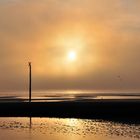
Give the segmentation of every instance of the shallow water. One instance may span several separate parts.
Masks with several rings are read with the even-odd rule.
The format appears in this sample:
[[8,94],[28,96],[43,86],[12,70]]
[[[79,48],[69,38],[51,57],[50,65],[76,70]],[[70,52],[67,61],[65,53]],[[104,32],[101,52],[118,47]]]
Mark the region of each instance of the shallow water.
[[[102,91],[84,90],[49,90],[47,91],[33,91],[32,93],[32,97],[33,101],[43,101],[47,102],[60,101],[71,101],[88,99],[92,100],[91,99],[95,100],[93,99],[140,99],[140,93],[138,92],[126,92],[110,91],[112,92],[106,91]],[[0,92],[0,101],[8,101],[6,100],[13,101],[24,101],[28,99],[28,92],[26,91],[23,92],[19,91],[9,92],[9,91],[7,92]]]
[[19,139],[22,140],[47,140],[45,139],[52,140],[89,140],[93,139],[100,140],[139,140],[140,138],[140,125],[138,124],[126,124],[109,121],[98,120],[80,119],[73,119],[45,118],[0,118],[0,139],[3,140]]

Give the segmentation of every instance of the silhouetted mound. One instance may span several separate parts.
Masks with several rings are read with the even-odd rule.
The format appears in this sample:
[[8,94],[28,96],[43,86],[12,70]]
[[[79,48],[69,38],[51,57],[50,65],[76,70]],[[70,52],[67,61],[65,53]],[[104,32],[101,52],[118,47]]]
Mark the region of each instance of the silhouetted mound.
[[55,117],[84,118],[99,118],[103,119],[106,118],[110,118],[114,119],[121,118],[127,119],[132,118],[139,120],[140,116],[140,100],[134,100],[130,99],[124,100],[119,99],[105,100],[98,99],[94,100],[83,100],[77,101],[79,100],[74,101],[50,102],[30,102],[32,103],[26,102],[1,102],[0,105],[0,116],[20,116],[45,117]]

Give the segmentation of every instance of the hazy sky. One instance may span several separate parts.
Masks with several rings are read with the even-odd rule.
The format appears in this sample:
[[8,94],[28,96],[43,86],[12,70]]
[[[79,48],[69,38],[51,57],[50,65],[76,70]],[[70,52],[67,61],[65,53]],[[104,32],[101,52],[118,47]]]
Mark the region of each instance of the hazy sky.
[[[28,83],[28,61],[32,61],[33,71],[33,88],[42,90],[47,89],[90,89],[109,90],[116,89],[135,90],[140,91],[140,0],[0,0],[0,90],[26,90]],[[70,60],[69,56],[70,51],[74,53],[76,59]]]

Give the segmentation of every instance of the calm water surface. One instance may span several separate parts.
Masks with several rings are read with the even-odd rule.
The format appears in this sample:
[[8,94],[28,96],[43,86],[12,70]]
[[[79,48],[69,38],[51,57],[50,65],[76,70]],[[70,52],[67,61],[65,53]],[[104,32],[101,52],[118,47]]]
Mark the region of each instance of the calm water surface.
[[[58,101],[65,101],[69,100],[73,101],[78,100],[91,99],[95,100],[93,99],[140,99],[140,93],[138,92],[132,92],[124,91],[126,92],[114,91],[102,91],[84,90],[50,90],[46,91],[33,91],[32,93],[32,97],[33,101],[43,101],[47,102]],[[24,101],[28,99],[28,91],[20,92],[22,91],[6,92],[2,92],[1,90],[0,95],[0,101],[12,100],[16,101],[16,100],[20,101]]]
[[100,140],[139,140],[140,138],[140,125],[138,124],[127,124],[119,123],[108,121],[99,120],[79,119],[68,119],[48,118],[0,118],[0,140],[13,140],[17,139],[22,140],[70,140],[89,140],[93,139]]

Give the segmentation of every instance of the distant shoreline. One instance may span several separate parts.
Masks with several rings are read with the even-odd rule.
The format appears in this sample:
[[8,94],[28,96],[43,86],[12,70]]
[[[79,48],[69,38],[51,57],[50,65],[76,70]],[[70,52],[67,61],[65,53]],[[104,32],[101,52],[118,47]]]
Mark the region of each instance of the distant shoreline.
[[[72,101],[83,100],[87,100],[91,99],[92,100],[103,99],[107,100],[108,99],[113,100],[111,99],[116,100],[123,99],[125,100],[130,99],[137,99],[135,100],[139,99],[140,101],[140,94],[136,94],[130,93],[132,94],[127,93],[123,94],[117,93],[109,94],[111,93],[91,93],[89,94],[85,93],[71,94],[73,93],[66,94],[68,93],[64,94],[61,94],[57,93],[55,94],[38,94],[40,95],[33,94],[32,99],[32,101],[37,102],[41,101],[39,102],[45,101],[43,102],[48,102],[53,101],[51,102],[58,101]],[[25,96],[10,95],[6,96],[8,95],[2,95],[4,96],[0,96],[0,102],[27,102],[27,101],[29,97],[27,95]]]

